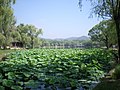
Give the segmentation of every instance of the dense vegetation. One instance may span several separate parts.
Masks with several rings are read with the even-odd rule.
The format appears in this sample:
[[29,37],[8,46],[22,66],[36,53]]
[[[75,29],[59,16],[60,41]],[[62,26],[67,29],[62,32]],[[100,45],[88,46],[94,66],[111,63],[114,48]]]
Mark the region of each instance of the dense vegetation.
[[108,49],[114,46],[114,48],[117,44],[117,35],[115,30],[115,26],[113,22],[111,21],[113,20],[105,20],[101,21],[99,24],[95,25],[92,29],[90,29],[88,34],[93,42],[96,43],[97,43],[101,46],[106,46],[107,50]]
[[[97,15],[98,17],[102,17],[104,19],[111,19],[115,26],[115,30],[117,34],[117,38],[116,36],[117,40],[118,50],[118,61],[120,64],[120,0],[95,0],[97,1],[93,0],[90,0],[92,6],[92,10],[91,8],[92,12],[90,13]],[[79,4],[81,8],[82,6],[82,1],[84,0],[79,0]],[[110,33],[112,30],[111,28]]]
[[[113,57],[112,54],[108,51],[100,50],[94,49],[96,50],[83,50],[73,49],[66,50],[62,49],[60,50],[46,49],[42,49],[40,50],[34,50],[18,51],[7,56],[6,60],[0,62],[0,90],[9,90],[13,89],[24,90],[35,89],[39,88],[44,89],[44,88],[48,89],[52,89],[52,90],[57,88],[66,89],[71,89],[86,88],[86,89],[94,87],[93,83],[98,83],[100,78],[104,76],[104,74],[108,72],[112,67],[111,65]],[[22,24],[16,26],[16,21],[14,16],[14,12],[11,5],[15,4],[15,0],[0,0],[0,48],[6,49],[8,45],[9,46],[12,46],[16,47],[18,43],[22,43],[22,47],[25,48],[33,48],[37,47],[37,48],[41,45],[48,47],[52,46],[52,48],[56,48],[58,44],[58,46],[64,46],[68,48],[68,46],[71,48],[79,46],[82,46],[83,43],[87,48],[96,47],[101,47],[105,46],[109,48],[114,45],[118,47],[118,54],[116,54],[117,59],[117,63],[120,63],[120,1],[118,0],[90,0],[92,7],[92,13],[96,14],[98,17],[102,17],[104,18],[108,17],[109,20],[103,21],[93,27],[89,32],[92,41],[87,41],[83,42],[79,41],[63,41],[65,42],[59,41],[46,41],[41,43],[41,41],[39,37],[42,33],[42,29],[37,29],[34,25]],[[116,68],[115,66],[115,71],[112,76],[116,79],[120,79],[120,67],[119,64]],[[80,2],[80,7],[81,5],[81,1],[83,0],[79,0]],[[13,43],[14,41],[14,45],[10,45]],[[3,56],[1,55],[0,55],[1,58]]]
[[[0,48],[6,49],[8,45],[9,47],[12,46],[12,42],[15,42],[16,45],[16,42],[21,42],[23,47],[26,48],[31,48],[38,47],[39,43],[40,45],[40,40],[38,36],[38,35],[42,34],[42,29],[39,29],[34,26],[35,25],[30,25],[26,24],[28,25],[21,24],[17,26],[16,25],[15,26],[16,22],[13,9],[12,8],[12,4],[16,4],[15,3],[16,0],[1,0],[0,3],[0,43],[1,41],[0,46]],[[14,46],[16,46],[15,44]]]
[[14,52],[8,55],[6,60],[0,62],[0,90],[8,90],[12,89],[16,90],[16,89],[20,90],[39,89],[47,89],[51,90],[64,89],[73,90],[81,88],[86,88],[86,89],[94,87],[95,83],[98,83],[100,78],[104,76],[111,68],[111,64],[113,56],[112,55],[110,52],[110,51],[101,50],[101,49],[90,50],[70,49],[39,49],[37,50],[27,50]]

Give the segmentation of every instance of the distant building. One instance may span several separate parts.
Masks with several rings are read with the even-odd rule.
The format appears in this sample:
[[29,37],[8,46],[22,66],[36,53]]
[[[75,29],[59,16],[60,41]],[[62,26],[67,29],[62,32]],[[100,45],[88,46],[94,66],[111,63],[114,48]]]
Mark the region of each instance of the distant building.
[[14,48],[23,48],[23,43],[18,41],[16,42],[11,42],[11,47]]

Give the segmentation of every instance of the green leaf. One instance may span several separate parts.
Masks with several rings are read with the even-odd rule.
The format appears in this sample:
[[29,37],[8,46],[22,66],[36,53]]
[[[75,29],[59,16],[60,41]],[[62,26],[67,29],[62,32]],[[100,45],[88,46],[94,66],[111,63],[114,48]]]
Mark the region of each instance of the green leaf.
[[6,72],[11,70],[10,67],[4,67],[3,70],[4,71]]
[[60,68],[56,68],[56,70],[62,71],[64,69]]
[[3,79],[2,85],[3,84],[4,86],[11,87],[13,84],[14,86],[14,81],[12,80]]
[[34,87],[35,89],[38,85],[38,82],[33,80],[29,80],[28,82],[25,82],[25,86],[29,87],[30,86]]
[[4,90],[6,89],[2,86],[0,86],[0,90]]
[[75,81],[71,81],[70,83],[71,87],[76,87],[76,82]]
[[7,76],[8,74],[8,79],[14,79],[15,77],[15,76],[14,72],[8,72]]
[[82,62],[81,68],[83,71],[86,67],[87,66],[83,63]]
[[11,89],[16,90],[23,90],[23,88],[19,86],[12,86]]
[[22,73],[26,76],[24,77],[28,77],[27,78],[31,76],[32,75],[28,72],[26,72]]
[[0,82],[2,82],[3,77],[1,73],[0,76]]

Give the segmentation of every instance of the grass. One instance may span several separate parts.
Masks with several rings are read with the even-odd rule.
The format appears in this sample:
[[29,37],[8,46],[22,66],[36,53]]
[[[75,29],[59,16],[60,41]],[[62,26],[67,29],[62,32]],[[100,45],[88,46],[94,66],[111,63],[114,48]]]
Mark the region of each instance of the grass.
[[8,49],[10,50],[0,50],[0,60],[7,54],[11,52],[13,52],[17,50],[12,50]]
[[96,86],[93,90],[120,90],[120,80],[105,80],[107,81],[103,81]]

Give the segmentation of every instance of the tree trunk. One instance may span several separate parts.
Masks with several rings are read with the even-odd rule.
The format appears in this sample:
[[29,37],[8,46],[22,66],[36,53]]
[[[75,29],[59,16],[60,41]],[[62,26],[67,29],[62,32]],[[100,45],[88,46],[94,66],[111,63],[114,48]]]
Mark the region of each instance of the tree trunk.
[[33,50],[34,46],[34,40],[32,35],[31,40],[31,47]]
[[[118,64],[120,64],[120,1],[118,0],[117,1],[117,5],[115,9],[113,6],[113,16],[116,27],[117,36],[118,48]],[[112,3],[113,3],[113,2],[112,1]]]
[[109,47],[108,43],[106,43],[107,51],[109,48]]
[[7,38],[6,36],[5,43],[3,44],[3,48],[4,50],[7,49]]
[[7,49],[7,45],[5,43],[3,46],[4,51],[5,50]]
[[105,44],[107,48],[108,49],[109,49],[109,45],[108,38],[106,35]]
[[118,43],[118,63],[120,63],[120,21],[116,20],[115,22],[116,26],[117,37]]

